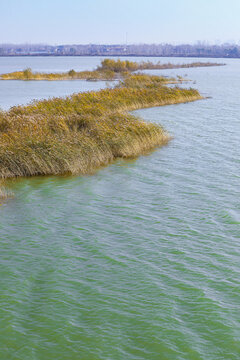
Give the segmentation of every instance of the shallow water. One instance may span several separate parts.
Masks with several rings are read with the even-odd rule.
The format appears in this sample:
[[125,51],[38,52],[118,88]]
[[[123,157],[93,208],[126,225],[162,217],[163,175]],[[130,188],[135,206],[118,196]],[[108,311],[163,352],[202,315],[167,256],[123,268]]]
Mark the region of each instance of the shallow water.
[[[51,359],[68,360],[90,359],[193,360],[239,359],[240,349],[240,276],[240,206],[239,202],[240,152],[239,146],[240,130],[239,118],[240,78],[240,60],[223,60],[229,64],[224,67],[185,69],[153,72],[169,75],[186,75],[197,82],[194,86],[204,95],[212,98],[191,103],[141,110],[134,112],[146,120],[162,124],[175,137],[169,145],[131,162],[120,161],[99,171],[94,176],[78,177],[41,177],[18,180],[10,185],[16,196],[0,207],[0,303],[0,359],[39,360]],[[51,68],[53,61],[56,71],[64,68],[64,59],[69,70],[68,58],[46,58],[40,59],[24,58],[33,69],[31,62],[40,61],[38,70]],[[57,91],[63,90],[61,96],[76,90],[77,82],[51,82]],[[18,97],[19,85],[6,92],[7,82],[0,82],[0,91],[15,98],[15,104],[24,100]],[[50,96],[46,82],[36,82],[36,91],[41,92],[46,83],[46,96]],[[88,58],[89,68],[95,66],[97,58]],[[85,68],[86,58],[71,58],[80,63]],[[14,67],[19,59],[14,57],[10,66]],[[171,59],[180,63],[186,59]]]

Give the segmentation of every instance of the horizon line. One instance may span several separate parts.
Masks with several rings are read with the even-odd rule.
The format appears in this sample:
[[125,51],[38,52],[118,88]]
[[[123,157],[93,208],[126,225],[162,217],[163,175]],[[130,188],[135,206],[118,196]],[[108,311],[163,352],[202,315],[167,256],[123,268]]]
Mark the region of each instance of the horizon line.
[[125,47],[137,45],[164,45],[179,46],[184,45],[195,46],[199,45],[204,46],[214,46],[233,45],[240,46],[240,40],[237,44],[237,42],[225,42],[219,43],[202,40],[204,41],[197,40],[199,41],[193,42],[183,42],[179,43],[167,42],[160,42],[158,43],[154,42],[152,43],[148,42],[128,43],[130,44],[122,43],[96,43],[92,42],[88,43],[54,43],[54,44],[42,42],[23,42],[19,43],[7,42],[0,42],[0,46],[5,45],[18,45],[16,46],[25,45],[34,45],[55,46],[86,46],[90,45],[105,46],[125,46]]

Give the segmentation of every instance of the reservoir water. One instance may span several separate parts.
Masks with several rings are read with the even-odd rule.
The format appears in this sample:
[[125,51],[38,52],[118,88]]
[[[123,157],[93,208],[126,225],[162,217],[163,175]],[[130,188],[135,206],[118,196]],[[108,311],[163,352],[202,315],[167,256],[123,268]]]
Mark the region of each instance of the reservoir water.
[[[42,177],[19,179],[9,184],[16,197],[0,205],[0,359],[27,360],[127,360],[237,360],[240,356],[240,151],[240,60],[217,60],[228,64],[222,67],[199,68],[155,71],[150,73],[186,76],[196,82],[184,85],[196,87],[207,99],[191,103],[139,110],[134,113],[146,120],[161,124],[175,137],[168,145],[134,161],[119,161],[98,171],[95,175],[82,177]],[[15,104],[26,103],[33,99],[64,95],[109,86],[102,82],[69,81],[39,82],[0,81],[0,108],[6,109]],[[0,73],[31,67],[34,71],[53,71],[91,69],[101,62],[99,57],[25,57],[21,58],[0,58]],[[192,62],[199,59],[154,58],[150,61]]]

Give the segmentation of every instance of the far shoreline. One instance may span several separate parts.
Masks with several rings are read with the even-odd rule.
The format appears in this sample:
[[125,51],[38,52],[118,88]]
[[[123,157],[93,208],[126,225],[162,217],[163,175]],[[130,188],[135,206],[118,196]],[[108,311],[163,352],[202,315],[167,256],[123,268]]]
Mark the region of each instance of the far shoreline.
[[123,57],[133,57],[160,58],[179,58],[186,59],[190,58],[209,59],[240,59],[240,57],[218,56],[209,56],[189,55],[190,56],[182,55],[177,55],[179,56],[173,55],[164,56],[162,55],[150,55],[126,54],[110,54],[112,55],[106,54],[92,54],[94,55],[86,54],[76,54],[78,55],[70,54],[64,54],[66,55],[60,54],[20,54],[6,55],[2,54],[0,57],[11,57],[9,58],[16,57],[102,57],[107,58],[112,57],[116,58]]

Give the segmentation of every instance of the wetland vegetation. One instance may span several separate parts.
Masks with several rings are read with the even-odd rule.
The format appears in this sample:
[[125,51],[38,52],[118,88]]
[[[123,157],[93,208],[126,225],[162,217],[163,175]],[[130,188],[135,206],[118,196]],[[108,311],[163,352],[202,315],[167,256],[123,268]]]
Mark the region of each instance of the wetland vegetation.
[[104,59],[99,66],[95,70],[91,71],[81,71],[79,72],[72,69],[66,72],[54,73],[33,72],[31,68],[26,69],[21,71],[17,71],[0,75],[0,80],[119,80],[119,78],[126,76],[130,73],[141,70],[157,70],[185,68],[199,67],[220,66],[225,64],[206,62],[197,62],[186,64],[175,64],[169,63],[163,64],[159,62],[155,64],[149,61],[143,62],[136,62],[125,60]]
[[16,106],[7,111],[0,113],[0,178],[5,179],[11,177],[69,173],[74,174],[88,174],[93,172],[101,166],[109,164],[117,158],[134,158],[168,142],[170,138],[161,126],[145,122],[128,112],[142,108],[187,102],[201,99],[199,92],[194,89],[184,89],[177,86],[168,87],[167,83],[174,80],[164,77],[152,76],[144,74],[130,74],[122,79],[114,88],[107,88],[102,90],[76,94],[63,98],[54,98],[49,100],[35,101],[26,106]]

